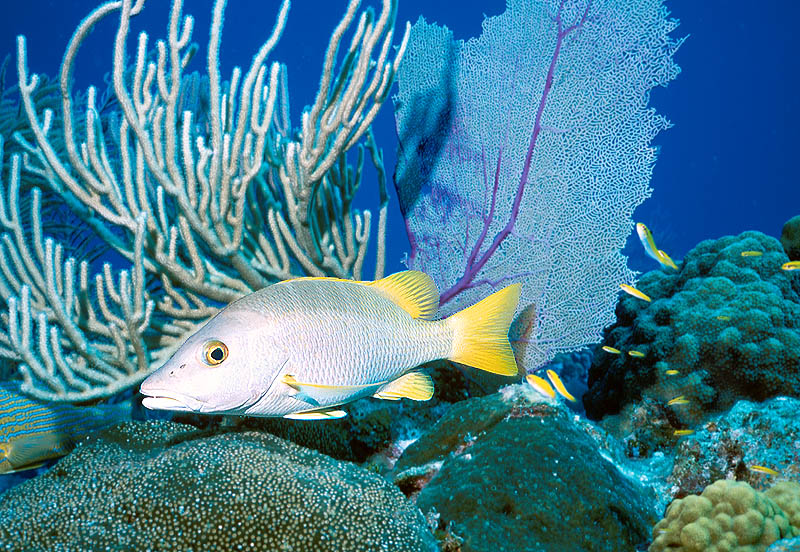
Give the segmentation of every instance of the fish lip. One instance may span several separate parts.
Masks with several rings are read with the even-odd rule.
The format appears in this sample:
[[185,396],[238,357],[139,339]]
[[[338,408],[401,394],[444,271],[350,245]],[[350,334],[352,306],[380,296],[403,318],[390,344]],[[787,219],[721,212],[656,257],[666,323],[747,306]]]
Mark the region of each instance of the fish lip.
[[154,410],[186,411],[199,412],[201,407],[201,402],[190,397],[172,392],[167,390],[149,389],[146,391],[140,388],[140,391],[144,397],[142,404],[146,408]]

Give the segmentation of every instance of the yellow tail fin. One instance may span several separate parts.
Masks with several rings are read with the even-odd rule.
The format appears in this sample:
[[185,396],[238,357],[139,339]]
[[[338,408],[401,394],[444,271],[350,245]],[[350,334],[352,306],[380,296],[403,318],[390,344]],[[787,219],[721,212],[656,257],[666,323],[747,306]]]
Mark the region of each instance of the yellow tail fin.
[[498,291],[475,304],[451,316],[447,321],[454,331],[454,341],[449,359],[453,361],[496,374],[510,376],[517,375],[518,371],[514,355],[508,339],[508,333],[520,296],[521,284],[516,283]]

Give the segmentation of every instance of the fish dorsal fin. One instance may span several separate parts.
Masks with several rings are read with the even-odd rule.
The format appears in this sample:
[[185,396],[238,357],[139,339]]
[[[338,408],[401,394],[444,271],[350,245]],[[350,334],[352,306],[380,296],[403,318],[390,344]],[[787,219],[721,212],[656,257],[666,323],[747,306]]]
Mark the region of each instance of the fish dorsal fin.
[[421,372],[411,372],[392,381],[380,388],[374,397],[386,400],[398,400],[402,398],[406,398],[418,401],[427,401],[433,396],[434,388],[433,382],[429,376]]
[[366,284],[379,291],[392,301],[405,310],[415,319],[431,320],[436,315],[439,304],[439,292],[431,277],[423,272],[410,270],[396,273],[379,280]]

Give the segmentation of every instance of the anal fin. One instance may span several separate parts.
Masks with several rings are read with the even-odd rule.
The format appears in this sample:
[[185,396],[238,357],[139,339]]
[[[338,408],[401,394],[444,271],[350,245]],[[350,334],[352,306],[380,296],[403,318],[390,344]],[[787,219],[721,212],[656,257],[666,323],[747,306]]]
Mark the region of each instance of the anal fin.
[[344,418],[347,414],[345,411],[337,409],[323,409],[321,410],[307,411],[288,414],[283,416],[283,418],[297,420],[326,420]]
[[434,390],[433,382],[429,376],[422,372],[410,372],[388,383],[380,388],[373,396],[376,398],[387,400],[398,400],[402,398],[406,398],[418,401],[427,401],[433,396]]

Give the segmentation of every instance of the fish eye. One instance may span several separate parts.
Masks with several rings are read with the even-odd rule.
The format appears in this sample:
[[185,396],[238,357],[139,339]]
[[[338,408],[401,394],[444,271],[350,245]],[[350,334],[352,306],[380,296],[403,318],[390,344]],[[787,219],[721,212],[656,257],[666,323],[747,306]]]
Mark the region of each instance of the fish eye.
[[223,342],[216,340],[212,340],[205,343],[203,347],[203,361],[210,366],[215,366],[223,362],[228,357],[228,348]]

